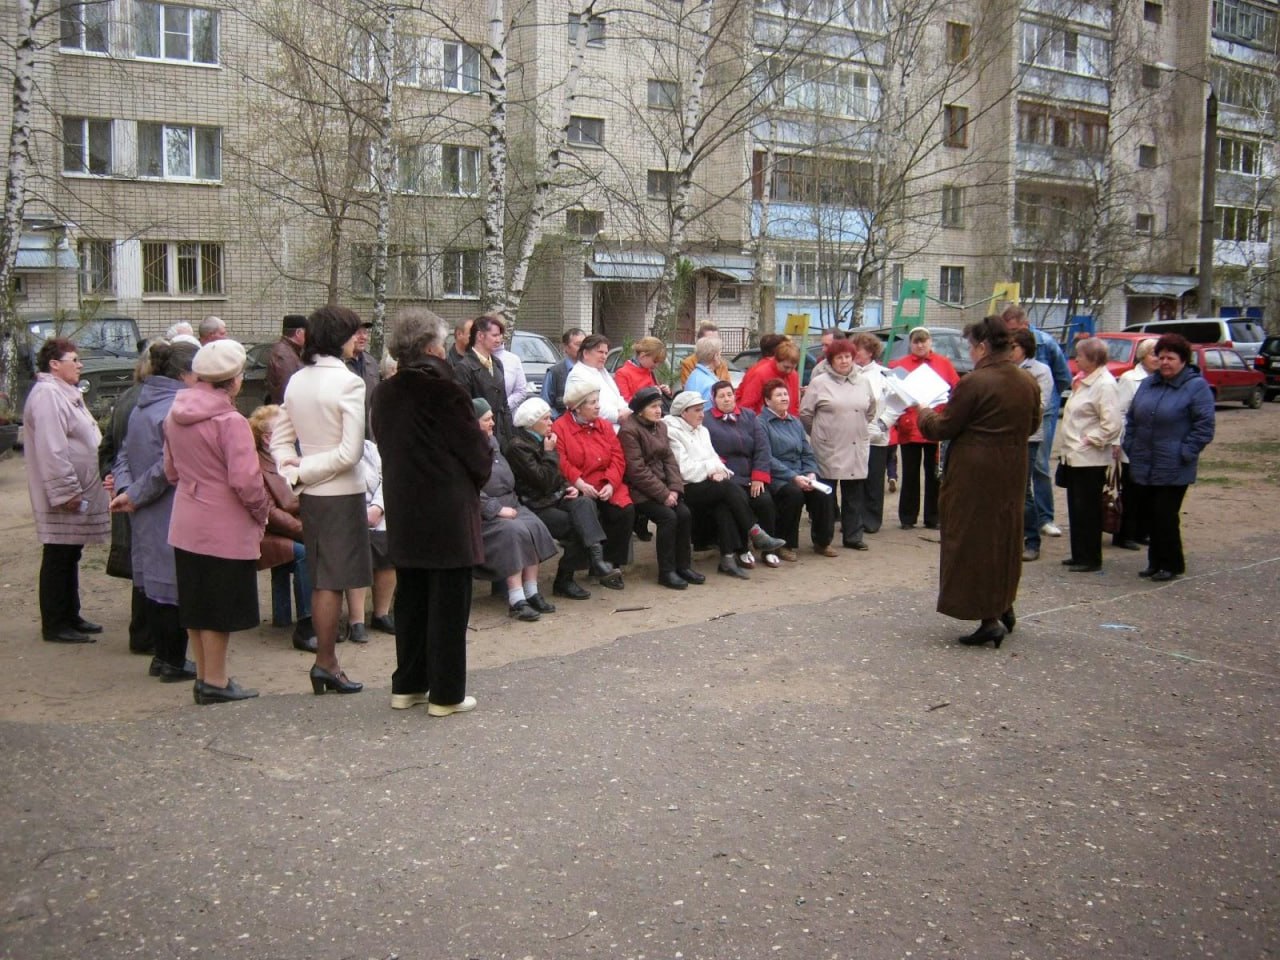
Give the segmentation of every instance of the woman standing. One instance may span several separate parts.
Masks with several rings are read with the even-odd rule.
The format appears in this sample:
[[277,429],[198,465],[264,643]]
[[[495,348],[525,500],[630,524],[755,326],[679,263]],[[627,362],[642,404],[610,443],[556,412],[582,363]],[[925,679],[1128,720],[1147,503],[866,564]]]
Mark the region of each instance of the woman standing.
[[964,329],[976,368],[958,383],[944,411],[918,410],[921,434],[934,441],[949,441],[947,476],[940,493],[941,538],[938,612],[957,619],[982,621],[974,633],[959,639],[961,643],[978,646],[991,639],[997,648],[1017,623],[1013,608],[1021,575],[1023,540],[1023,513],[1028,470],[1028,437],[1040,425],[1041,393],[1033,378],[1012,362],[1008,329],[999,317],[991,316]]
[[494,433],[495,421],[490,405],[484,399],[473,399],[473,405],[481,431],[489,441],[492,463],[489,477],[481,491],[481,532],[484,544],[484,560],[475,567],[476,576],[487,581],[505,581],[510,617],[527,622],[539,620],[541,614],[555,612],[555,606],[540,595],[538,581],[538,563],[557,554],[557,547],[545,524],[528,508],[521,505],[515,491],[515,478],[510,466],[500,450]]
[[889,434],[896,419],[887,413],[885,399],[889,389],[886,379],[888,370],[879,363],[883,345],[878,337],[869,333],[859,333],[849,339],[854,347],[854,361],[856,373],[870,387],[876,406],[876,415],[869,425],[869,447],[867,473],[861,501],[861,511],[865,533],[875,534],[883,525],[884,498],[889,449]]
[[639,389],[648,386],[656,387],[666,395],[670,397],[670,388],[664,384],[658,384],[654,369],[666,361],[666,347],[660,339],[650,336],[641,338],[633,344],[634,356],[615,370],[614,380],[623,400],[629,401]]
[[584,389],[598,393],[599,416],[608,421],[616,432],[620,425],[632,412],[623,398],[614,379],[604,367],[610,350],[610,343],[603,335],[593,334],[582,340],[577,362],[570,371],[566,380],[566,397],[571,387],[579,394]]
[[1119,458],[1123,422],[1115,379],[1105,366],[1108,356],[1105,344],[1097,338],[1086,338],[1076,345],[1076,359],[1079,372],[1062,415],[1062,460],[1066,483],[1071,555],[1062,561],[1071,572],[1093,572],[1101,569],[1102,506],[1101,497],[1109,464]]
[[173,548],[167,543],[175,492],[164,471],[164,423],[179,391],[197,382],[191,367],[198,348],[185,342],[171,344],[157,343],[149,349],[152,374],[144,381],[113,470],[115,496],[111,503],[111,511],[131,514],[131,557],[134,585],[144,592],[147,630],[155,652],[148,672],[166,683],[197,679],[195,664],[186,658],[188,638],[179,621],[178,592]]
[[1138,574],[1157,582],[1171,581],[1186,571],[1180,531],[1180,509],[1188,485],[1195,482],[1199,454],[1213,439],[1215,428],[1214,400],[1209,386],[1190,363],[1191,353],[1190,343],[1179,334],[1167,334],[1158,339],[1154,349],[1159,371],[1142,381],[1129,408],[1125,423],[1124,448],[1129,457],[1134,496],[1140,518],[1150,535],[1147,567]]
[[869,424],[876,416],[876,401],[868,382],[855,372],[854,345],[850,340],[833,340],[826,352],[829,370],[811,381],[801,404],[800,418],[809,434],[818,462],[822,481],[832,487],[838,482],[843,546],[863,552],[869,548],[863,539],[865,492],[870,443]]
[[[914,529],[921,507],[921,471],[923,466],[923,525],[930,530],[938,528],[938,446],[922,434],[917,425],[918,415],[914,409],[907,409],[898,420],[891,441],[899,446],[902,459],[899,502],[899,518],[902,529]],[[953,388],[960,379],[948,359],[932,351],[931,331],[923,327],[916,327],[909,332],[909,354],[891,363],[890,369],[902,368],[909,373],[923,366],[929,366]],[[946,405],[935,408],[939,413]]]
[[360,468],[365,430],[365,383],[347,368],[344,361],[352,356],[360,319],[352,310],[337,306],[324,306],[309,315],[303,367],[290,379],[270,447],[282,474],[299,490],[306,551],[313,588],[312,618],[317,644],[316,659],[309,676],[316,695],[331,690],[344,694],[360,692],[363,684],[349,680],[340,666],[335,650],[343,592],[370,587],[373,578],[369,540],[364,478]]
[[78,566],[85,544],[105,542],[109,536],[108,496],[98,472],[97,452],[102,436],[78,389],[82,365],[74,341],[54,337],[43,344],[37,354],[37,376],[24,406],[25,455],[29,495],[43,552],[39,578],[39,602],[43,640],[58,643],[91,643],[103,627],[81,617]]
[[259,621],[256,563],[270,504],[262,482],[251,430],[233,402],[241,387],[246,355],[240,343],[225,338],[202,346],[191,364],[198,383],[176,395],[165,423],[164,474],[176,488],[167,541],[174,549],[180,626],[186,628],[198,675],[192,691],[197,705],[256,698],[257,691],[243,688],[227,675],[226,655],[230,632],[255,628]]
[[797,561],[800,514],[807,505],[809,511],[811,539],[815,552],[824,557],[836,557],[839,553],[830,545],[834,532],[834,505],[832,495],[816,489],[818,462],[801,421],[790,413],[789,389],[781,379],[773,379],[764,385],[763,394],[766,408],[760,419],[769,441],[770,451],[771,492],[778,509],[778,524],[776,532],[787,544],[777,552],[783,561]]
[[[1149,533],[1140,522],[1138,505],[1134,493],[1131,466],[1128,456],[1123,454],[1121,464],[1121,489],[1122,507],[1121,530],[1113,536],[1113,545],[1122,549],[1139,550],[1141,546],[1149,543]],[[1158,358],[1155,352],[1157,338],[1148,338],[1139,342],[1135,352],[1135,366],[1116,379],[1122,416],[1126,417],[1139,385],[1159,368]]]
[[772,354],[764,356],[745,373],[737,391],[738,400],[741,406],[758,414],[762,412],[766,403],[764,387],[775,379],[782,382],[788,393],[790,405],[789,411],[794,417],[799,415],[800,389],[798,370],[800,355],[799,348],[789,339],[785,338],[774,346]]
[[657,527],[656,547],[659,570],[658,583],[668,588],[682,590],[690,583],[705,583],[705,576],[692,569],[691,516],[688,505],[683,502],[684,483],[673,453],[662,411],[662,397],[656,388],[647,388],[637,393],[630,403],[632,415],[625,420],[618,436],[626,461],[626,479],[635,501],[637,513],[654,522]]

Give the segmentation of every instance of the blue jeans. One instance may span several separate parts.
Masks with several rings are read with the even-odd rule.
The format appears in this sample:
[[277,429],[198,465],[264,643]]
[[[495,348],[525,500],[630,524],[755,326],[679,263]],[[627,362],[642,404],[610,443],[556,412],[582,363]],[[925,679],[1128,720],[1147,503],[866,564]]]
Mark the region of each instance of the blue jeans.
[[1038,441],[1030,441],[1028,447],[1028,481],[1025,493],[1024,508],[1024,546],[1028,549],[1039,551],[1041,544],[1041,538],[1039,530],[1041,524],[1040,515],[1037,504],[1033,481],[1035,466],[1042,443]]
[[1041,525],[1054,522],[1054,487],[1049,461],[1059,417],[1057,400],[1051,400],[1049,409],[1045,411],[1042,423],[1043,435],[1035,461],[1032,481],[1034,489],[1035,502]]
[[287,626],[292,621],[290,603],[290,575],[292,574],[293,597],[298,619],[302,619],[311,615],[311,586],[308,574],[304,544],[296,542],[293,544],[294,556],[293,562],[273,567],[271,571],[272,589],[272,608],[273,624],[277,626]]

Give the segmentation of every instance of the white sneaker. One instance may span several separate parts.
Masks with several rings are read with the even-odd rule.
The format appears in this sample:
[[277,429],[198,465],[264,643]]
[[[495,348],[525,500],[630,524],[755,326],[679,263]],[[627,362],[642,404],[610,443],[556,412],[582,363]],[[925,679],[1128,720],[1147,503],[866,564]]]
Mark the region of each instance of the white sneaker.
[[428,695],[425,691],[420,693],[396,694],[391,694],[391,708],[397,710],[408,709],[428,702]]
[[469,712],[475,709],[477,705],[476,698],[467,695],[461,702],[450,705],[445,705],[429,703],[427,709],[429,715],[435,717],[442,717],[457,713]]
[[1056,537],[1062,537],[1062,530],[1057,526],[1051,522],[1047,522],[1040,527],[1040,532],[1043,536]]

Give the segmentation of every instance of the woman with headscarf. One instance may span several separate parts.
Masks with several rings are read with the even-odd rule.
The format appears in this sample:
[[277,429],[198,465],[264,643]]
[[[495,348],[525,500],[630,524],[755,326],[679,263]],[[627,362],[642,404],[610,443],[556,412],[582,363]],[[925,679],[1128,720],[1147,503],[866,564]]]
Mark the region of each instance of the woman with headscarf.
[[516,491],[523,505],[534,512],[552,534],[565,548],[553,584],[553,595],[575,599],[587,599],[591,594],[573,580],[574,570],[586,567],[602,585],[612,589],[622,589],[622,574],[603,557],[607,536],[591,499],[567,482],[561,470],[558,437],[553,431],[550,405],[539,398],[530,398],[518,408],[514,417],[515,432],[507,450],[507,459],[515,479]]
[[539,563],[557,554],[556,542],[538,516],[520,503],[515,491],[515,479],[510,466],[498,446],[492,409],[486,400],[477,398],[472,401],[480,428],[489,441],[492,460],[490,475],[480,493],[484,560],[475,567],[477,577],[493,582],[504,581],[506,586],[510,617],[527,622],[537,621],[541,614],[555,612],[555,606],[540,595],[538,580]]
[[179,392],[197,381],[191,367],[198,348],[184,342],[171,344],[161,342],[149,347],[151,375],[144,381],[113,469],[115,495],[110,510],[131,515],[131,559],[134,586],[144,591],[147,629],[155,652],[148,672],[165,683],[196,679],[196,664],[186,658],[188,636],[179,623],[178,590],[173,548],[167,543],[175,492],[164,471],[165,420]]
[[191,365],[198,382],[175,397],[164,426],[166,477],[176,488],[167,539],[174,551],[180,625],[186,629],[197,672],[192,697],[201,705],[256,698],[256,690],[244,688],[227,675],[226,656],[230,633],[257,627],[259,620],[256,565],[270,504],[262,480],[251,430],[233,402],[242,385],[246,354],[239,342],[222,339],[201,347]]

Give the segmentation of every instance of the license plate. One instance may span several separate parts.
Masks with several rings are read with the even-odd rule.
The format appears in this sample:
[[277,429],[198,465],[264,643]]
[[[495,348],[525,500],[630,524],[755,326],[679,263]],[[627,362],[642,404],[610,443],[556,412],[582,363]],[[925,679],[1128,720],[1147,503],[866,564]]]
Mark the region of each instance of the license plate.
[[1280,357],[1276,357],[1278,358],[1273,358],[1270,362],[1271,369],[1280,369]]

